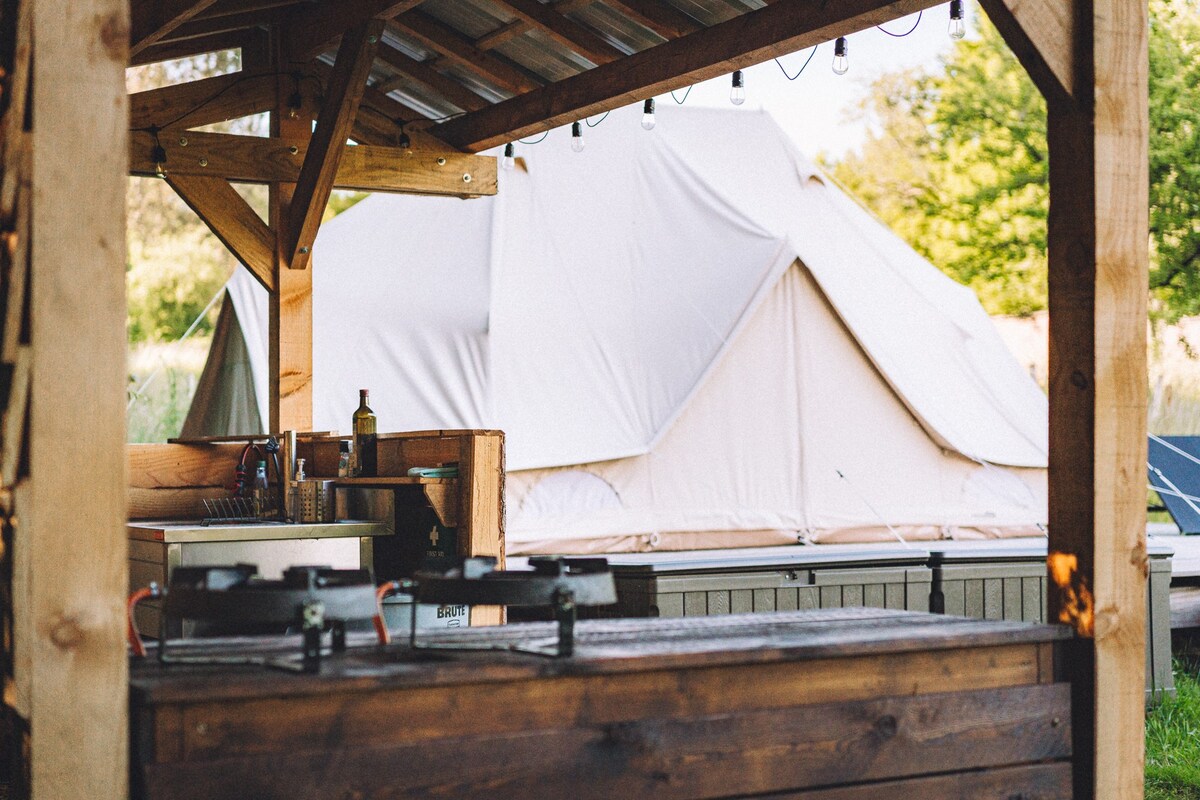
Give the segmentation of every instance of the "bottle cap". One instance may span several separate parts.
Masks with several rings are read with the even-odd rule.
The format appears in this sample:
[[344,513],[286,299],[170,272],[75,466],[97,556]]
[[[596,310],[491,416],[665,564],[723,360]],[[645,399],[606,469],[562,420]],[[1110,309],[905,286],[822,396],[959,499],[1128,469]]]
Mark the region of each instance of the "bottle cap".
[[366,389],[360,389],[359,391],[360,393],[360,397],[364,397],[368,396],[370,390]]
[[268,463],[264,460],[259,460],[257,463],[257,467],[260,468],[265,469]]

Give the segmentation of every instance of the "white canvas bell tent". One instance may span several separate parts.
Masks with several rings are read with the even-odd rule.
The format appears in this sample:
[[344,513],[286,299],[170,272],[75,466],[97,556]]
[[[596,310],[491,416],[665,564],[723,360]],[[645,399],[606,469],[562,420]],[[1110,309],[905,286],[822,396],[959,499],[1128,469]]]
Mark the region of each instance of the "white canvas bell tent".
[[[314,427],[348,431],[359,387],[369,387],[381,430],[497,427],[507,432],[507,552],[607,552],[848,541],[1037,535],[1046,515],[1047,404],[1041,391],[1008,353],[973,293],[942,274],[824,177],[764,112],[660,107],[654,131],[640,129],[638,107],[615,112],[588,135],[585,152],[573,153],[561,131],[521,151],[517,169],[503,173],[497,197],[473,200],[373,195],[324,225],[314,248]],[[201,422],[253,418],[248,412],[214,414],[211,405],[236,402],[252,383],[260,419],[266,419],[266,295],[242,270],[229,282],[230,305],[246,338],[214,351],[185,433],[245,433]],[[224,364],[240,358],[251,368],[252,382]]]

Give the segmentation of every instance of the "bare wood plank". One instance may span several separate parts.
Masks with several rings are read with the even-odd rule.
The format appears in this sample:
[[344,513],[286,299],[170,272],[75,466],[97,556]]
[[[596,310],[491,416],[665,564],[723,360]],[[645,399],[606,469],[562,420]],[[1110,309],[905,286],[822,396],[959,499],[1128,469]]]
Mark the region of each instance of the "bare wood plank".
[[1089,102],[1069,103],[1048,96],[1050,171],[1049,262],[1050,302],[1049,617],[1072,625],[1083,638],[1095,691],[1082,699],[1094,714],[1094,729],[1083,729],[1076,797],[1139,797],[1142,790],[1143,721],[1147,560],[1144,485],[1140,479],[1146,457],[1146,286],[1148,267],[1148,105],[1147,8],[1137,0],[1104,0],[1090,7],[1089,35],[1078,40],[1075,96]]
[[270,10],[297,4],[297,0],[216,0],[215,3],[193,17],[194,20],[211,19],[225,16],[238,15],[249,12]]
[[411,58],[395,48],[382,44],[377,53],[377,59],[406,76],[426,86],[457,107],[465,111],[475,111],[487,106],[488,102],[468,88],[426,64]]
[[[459,482],[461,494],[459,516],[460,523],[459,552],[460,556],[495,556],[501,569],[505,563],[504,528],[504,486],[505,480],[504,435],[464,436],[459,463]],[[471,626],[504,624],[504,611],[501,607],[473,606],[471,610]]]
[[[269,184],[269,224],[276,233],[275,273],[277,290],[268,296],[268,355],[269,407],[268,430],[273,431],[312,429],[312,392],[313,363],[312,314],[312,270],[292,270],[286,255],[288,244],[287,228],[295,183],[278,182]],[[312,135],[311,124],[306,120],[292,118],[285,104],[289,89],[282,75],[278,84],[276,108],[271,113],[271,135],[309,143]],[[283,34],[277,34],[271,41],[270,62],[278,71],[295,60],[285,44]]]
[[287,226],[281,231],[283,244],[282,256],[291,269],[306,269],[309,263],[312,246],[334,184],[339,165],[366,82],[383,28],[383,22],[376,20],[357,27],[343,36],[325,93],[325,99],[291,199]]
[[32,352],[29,346],[18,347],[13,366],[8,402],[2,413],[2,425],[3,439],[0,443],[0,486],[13,487],[17,483],[19,463],[22,451],[26,443],[26,432],[25,427],[30,389]]
[[31,212],[30,205],[32,192],[29,173],[32,154],[28,149],[24,149],[21,156],[23,164],[12,171],[20,173],[20,186],[16,201],[14,229],[4,236],[0,244],[7,251],[8,263],[8,283],[5,301],[4,327],[0,343],[0,360],[6,363],[12,363],[16,361],[23,334],[28,329],[28,321],[25,316],[30,263]]
[[243,447],[239,443],[206,445],[138,444],[126,445],[129,482],[129,487],[144,489],[177,489],[222,487],[232,482],[233,470]]
[[[298,704],[294,698],[257,697],[239,701],[198,698],[188,703],[190,728],[203,723],[203,733],[190,734],[186,749],[194,759],[215,759],[240,754],[263,754],[291,749],[313,750],[336,735],[342,747],[377,747],[446,737],[501,734],[559,727],[566,720],[589,726],[613,725],[649,717],[668,720],[779,709],[829,702],[858,702],[891,695],[934,695],[946,689],[947,673],[953,676],[955,688],[962,691],[996,691],[1006,686],[1035,684],[1037,667],[1031,644],[1006,647],[806,661],[802,670],[792,662],[740,665],[734,682],[727,667],[647,671],[633,674],[569,676],[546,680],[496,680],[443,687],[415,686],[371,693],[324,691]],[[397,723],[382,730],[370,723],[384,712]],[[482,707],[507,709],[503,714],[479,715]],[[598,698],[623,696],[624,703],[602,703]]]
[[306,11],[292,15],[283,31],[283,46],[293,59],[303,61],[314,57],[333,46],[342,35],[372,19],[386,20],[417,7],[423,0],[327,0]]
[[[409,149],[363,145],[345,147],[335,180],[335,188],[371,191],[475,197],[496,194],[496,162],[494,158],[469,155],[442,147],[434,149],[438,141],[414,131],[411,135],[413,147]],[[173,175],[219,176],[235,182],[259,183],[296,182],[308,146],[302,138],[285,139],[208,133],[191,131],[187,133],[188,147],[182,148],[175,137],[159,136],[168,157],[167,169]],[[145,132],[134,132],[131,137],[130,174],[149,176],[154,174],[154,163],[150,157],[154,139]],[[464,175],[471,175],[471,181],[464,181]]]
[[519,36],[531,28],[528,22],[522,19],[516,19],[502,25],[474,41],[474,45],[477,49],[485,51],[493,49],[501,44]]
[[161,42],[176,42],[189,39],[193,39],[256,28],[266,28],[284,21],[293,11],[287,7],[263,11],[255,10],[204,18],[195,18],[179,26],[174,30],[160,39]]
[[[73,0],[69,3],[33,2],[35,41],[32,84],[32,225],[30,303],[32,362],[29,429],[30,518],[21,531],[30,576],[28,613],[32,615],[30,707],[32,796],[59,800],[117,800],[128,797],[128,666],[124,643],[124,597],[128,587],[125,527],[125,447],[126,359],[124,254],[128,107],[125,86],[129,21],[128,0]],[[62,447],[64,430],[71,431],[70,447]]]
[[920,798],[924,800],[962,800],[967,797],[982,800],[1070,800],[1072,788],[1072,772],[1070,763],[1051,763],[1013,767],[914,779],[881,782],[817,790],[760,795],[757,800],[878,800],[882,798]]
[[0,147],[3,153],[3,168],[0,172],[0,221],[8,221],[15,212],[16,199],[20,183],[28,180],[29,166],[29,143],[25,128],[28,107],[31,71],[32,31],[31,3],[22,2],[18,5],[12,71],[3,87],[8,93],[6,113],[0,123]]
[[397,17],[393,23],[398,29],[401,36],[415,40],[423,46],[442,54],[448,60],[502,88],[518,94],[531,91],[541,86],[540,82],[503,58],[484,51],[454,30],[430,16],[416,9]]
[[848,0],[842,3],[818,4],[803,0],[781,0],[765,8],[743,14],[737,18],[595,68],[438,126],[436,136],[461,149],[475,152],[709,79],[858,30],[869,27],[934,6],[933,0]]
[[[860,782],[1060,759],[1070,754],[1069,687],[1063,684],[837,703],[673,720],[645,718],[614,725],[546,728],[511,734],[442,739],[394,746],[340,750],[336,765],[297,748],[262,757],[237,756],[213,761],[188,761],[152,766],[147,772],[150,785],[167,797],[169,787],[185,793],[179,797],[225,796],[233,786],[256,796],[318,796],[352,776],[372,775],[366,794],[448,796],[462,798],[516,797],[597,800],[623,796],[673,799],[746,796],[772,791],[835,785],[850,776]],[[472,709],[479,717],[514,710],[490,704]],[[631,702],[620,694],[598,695],[595,701],[618,705]],[[729,670],[727,681],[736,682],[738,673]]]
[[264,112],[272,108],[275,97],[276,77],[267,70],[251,72],[243,71],[135,93],[129,96],[131,128],[140,129],[155,126],[162,128],[186,128],[202,126]]
[[239,31],[230,31],[209,36],[157,44],[148,47],[130,58],[129,66],[139,66],[147,64],[173,60],[214,52],[240,49],[244,52],[251,49],[262,49],[266,35],[265,31],[254,29]]
[[[13,707],[23,719],[29,720],[32,712],[33,653],[36,624],[30,604],[32,600],[30,565],[30,548],[15,545],[12,556],[12,599],[13,631],[12,635],[13,683],[12,699]],[[14,542],[22,541],[22,529],[37,530],[36,515],[31,497],[30,482],[24,479],[14,487],[12,497],[15,520]]]
[[541,30],[554,40],[597,64],[609,63],[626,55],[623,51],[615,47],[584,26],[558,13],[555,9],[536,0],[494,0],[530,25]]
[[227,248],[254,276],[269,293],[275,286],[274,270],[275,234],[228,181],[221,177],[178,174],[168,171],[166,181]]
[[1075,96],[1076,77],[1075,44],[1078,27],[1076,18],[1080,8],[1076,3],[1047,0],[981,0],[981,4],[1008,44],[1044,95],[1065,103]]
[[130,11],[130,38],[129,53],[136,55],[150,46],[212,4],[215,0],[132,0]]
[[204,517],[203,500],[230,497],[227,488],[187,489],[149,489],[130,487],[127,495],[126,512],[130,520],[195,520]]
[[700,23],[667,3],[656,0],[604,0],[605,4],[623,12],[631,18],[666,39],[674,39],[694,33],[703,27]]

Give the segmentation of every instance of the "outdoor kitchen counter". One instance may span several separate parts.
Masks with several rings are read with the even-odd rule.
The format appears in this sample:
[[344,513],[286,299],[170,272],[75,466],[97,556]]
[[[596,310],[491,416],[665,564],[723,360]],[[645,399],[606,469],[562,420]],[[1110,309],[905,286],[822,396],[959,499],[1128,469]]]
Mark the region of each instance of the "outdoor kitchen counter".
[[[921,797],[1070,797],[1071,716],[1069,676],[1055,670],[1056,652],[1071,645],[1066,628],[875,609],[846,609],[678,619],[583,621],[577,626],[575,656],[558,660],[504,650],[412,652],[406,645],[376,646],[353,640],[347,652],[325,658],[319,675],[294,674],[260,667],[161,666],[152,658],[134,662],[131,677],[134,796],[152,798],[490,798],[732,797],[768,792],[801,792],[786,797],[859,798],[882,791]],[[506,645],[554,636],[553,624],[531,624],[441,632],[423,642]],[[241,639],[172,644],[175,655],[284,652],[296,641]]]

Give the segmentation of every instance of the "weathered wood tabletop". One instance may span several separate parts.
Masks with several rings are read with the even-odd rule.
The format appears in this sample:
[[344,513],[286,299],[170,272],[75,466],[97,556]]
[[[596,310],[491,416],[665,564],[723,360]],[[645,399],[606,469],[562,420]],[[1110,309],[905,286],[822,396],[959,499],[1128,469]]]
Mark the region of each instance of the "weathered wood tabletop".
[[[134,792],[142,797],[381,798],[416,797],[486,798],[735,797],[779,791],[782,797],[859,798],[884,790],[924,797],[1070,797],[1071,691],[1054,657],[1069,635],[1062,627],[976,620],[878,609],[840,609],[686,619],[587,621],[578,624],[575,656],[561,660],[498,650],[413,652],[405,646],[357,646],[325,660],[319,675],[296,675],[259,667],[161,666],[151,659],[133,665]],[[441,632],[423,642],[504,645],[554,636],[552,624],[531,624]],[[175,647],[191,655],[225,653],[245,640],[213,640]],[[260,654],[294,648],[295,641],[257,640]]]

